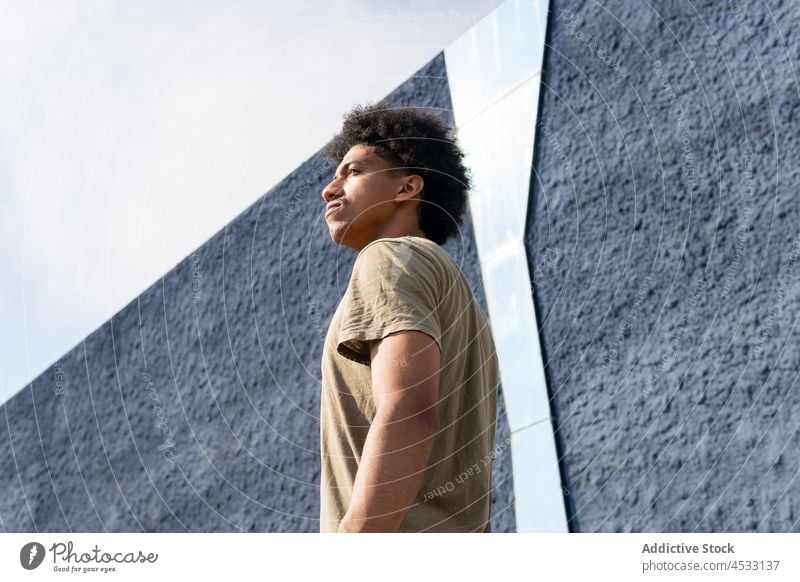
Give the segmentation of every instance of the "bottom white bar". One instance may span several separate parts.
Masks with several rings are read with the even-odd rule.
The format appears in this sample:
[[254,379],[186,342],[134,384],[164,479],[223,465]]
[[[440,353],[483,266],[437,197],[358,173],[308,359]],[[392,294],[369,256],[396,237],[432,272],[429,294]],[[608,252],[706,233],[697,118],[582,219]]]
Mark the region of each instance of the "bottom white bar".
[[98,580],[164,580],[171,576],[233,579],[357,581],[407,581],[411,579],[475,580],[482,579],[509,580],[600,579],[629,580],[800,580],[800,534],[553,534],[531,533],[507,534],[199,534],[11,534],[0,535],[0,576],[5,580],[93,579]]

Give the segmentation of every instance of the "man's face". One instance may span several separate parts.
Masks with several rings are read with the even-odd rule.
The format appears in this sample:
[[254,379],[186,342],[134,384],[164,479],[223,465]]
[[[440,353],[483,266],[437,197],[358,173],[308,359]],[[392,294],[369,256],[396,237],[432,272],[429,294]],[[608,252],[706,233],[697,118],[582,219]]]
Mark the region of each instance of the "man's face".
[[403,176],[390,172],[391,166],[388,161],[374,153],[374,148],[370,146],[356,145],[349,150],[338,167],[333,179],[322,192],[322,197],[327,206],[325,216],[331,238],[335,243],[347,246],[357,251],[376,239],[381,237],[381,233],[396,210],[395,196],[402,188]]

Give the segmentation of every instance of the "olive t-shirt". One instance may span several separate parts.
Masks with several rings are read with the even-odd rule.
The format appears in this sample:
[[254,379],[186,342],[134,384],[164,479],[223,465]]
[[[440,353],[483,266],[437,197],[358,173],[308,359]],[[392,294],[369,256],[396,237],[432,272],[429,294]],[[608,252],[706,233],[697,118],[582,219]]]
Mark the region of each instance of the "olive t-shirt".
[[435,242],[416,236],[376,239],[359,252],[346,290],[332,318],[324,344],[321,366],[322,382],[320,427],[321,447],[321,532],[335,532],[347,509],[366,437],[375,415],[368,340],[381,339],[394,332],[411,329],[423,332],[435,340],[441,352],[440,388],[437,408],[440,424],[422,484],[399,530],[407,532],[482,532],[490,517],[492,466],[494,455],[497,394],[499,375],[495,347],[488,323],[464,276],[449,254]]

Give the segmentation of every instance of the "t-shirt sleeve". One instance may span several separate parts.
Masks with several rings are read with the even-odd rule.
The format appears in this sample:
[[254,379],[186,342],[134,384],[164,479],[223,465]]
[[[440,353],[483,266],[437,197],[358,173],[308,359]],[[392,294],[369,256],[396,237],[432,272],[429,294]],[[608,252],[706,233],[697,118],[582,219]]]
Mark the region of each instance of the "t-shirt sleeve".
[[342,355],[363,364],[370,364],[370,355],[368,341],[382,339],[392,333],[405,330],[421,331],[434,338],[441,351],[441,328],[438,309],[441,288],[440,271],[432,260],[409,242],[401,239],[394,241],[378,241],[363,249],[356,260],[348,288],[343,298],[344,302],[337,343],[337,351]]

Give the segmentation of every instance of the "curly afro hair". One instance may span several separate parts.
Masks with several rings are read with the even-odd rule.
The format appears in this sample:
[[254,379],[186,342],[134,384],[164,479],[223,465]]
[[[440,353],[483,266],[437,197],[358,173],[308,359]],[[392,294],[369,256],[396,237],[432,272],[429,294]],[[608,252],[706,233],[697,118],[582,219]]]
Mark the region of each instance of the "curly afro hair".
[[428,239],[441,245],[458,232],[466,206],[470,182],[468,171],[463,162],[464,154],[459,147],[452,129],[437,115],[420,109],[408,107],[392,107],[386,100],[369,105],[357,106],[345,115],[341,132],[334,137],[325,148],[325,155],[338,165],[352,147],[357,145],[372,146],[376,154],[388,161],[392,166],[406,175],[417,174],[423,178],[424,183],[419,210],[419,226]]

